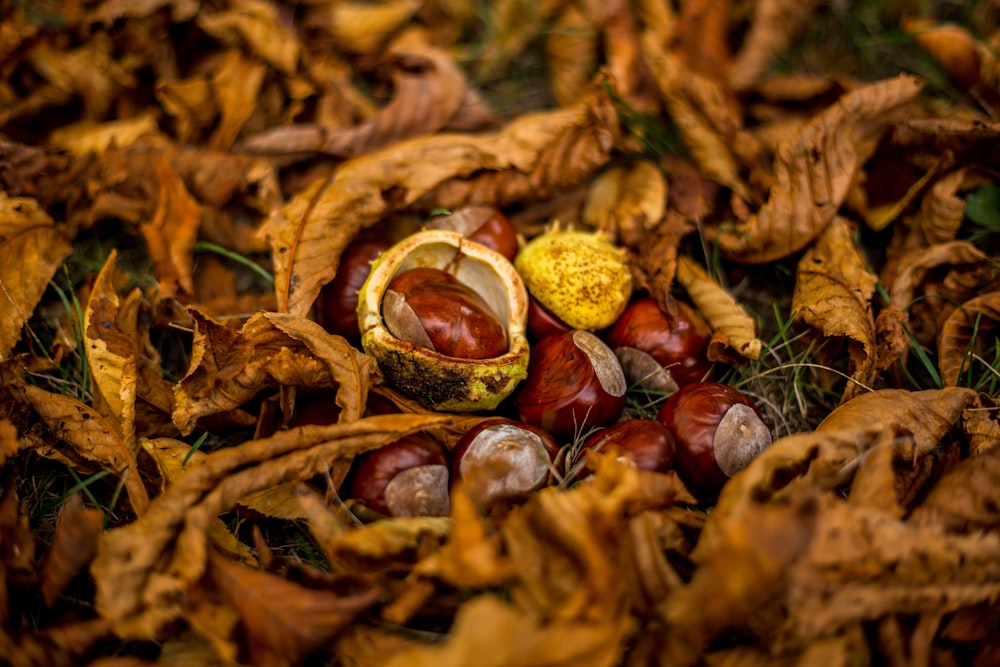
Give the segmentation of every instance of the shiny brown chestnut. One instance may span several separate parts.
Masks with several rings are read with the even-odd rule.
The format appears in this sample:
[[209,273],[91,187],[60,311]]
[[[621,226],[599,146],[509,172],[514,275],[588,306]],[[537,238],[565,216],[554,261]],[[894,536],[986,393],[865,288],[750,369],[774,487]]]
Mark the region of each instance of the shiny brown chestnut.
[[424,229],[444,229],[458,232],[467,238],[499,252],[512,262],[518,250],[517,232],[512,222],[497,208],[490,206],[471,205],[456,209],[446,214],[435,216],[424,225]]
[[[689,305],[677,300],[676,316],[671,320],[652,297],[643,297],[630,304],[608,332],[606,342],[621,356],[620,348],[637,350],[650,356],[662,367],[668,371],[676,384],[681,387],[696,381],[704,380],[712,367],[705,356],[712,330],[702,317]],[[637,382],[643,378],[628,377],[630,382]]]
[[403,438],[382,448],[365,453],[356,460],[349,492],[351,497],[373,510],[384,515],[398,517],[427,516],[446,516],[450,510],[449,487],[449,461],[445,449],[429,436],[418,433]]
[[508,348],[505,328],[498,317],[481,296],[448,272],[436,268],[420,267],[403,272],[392,280],[383,298],[383,317],[390,332],[398,338],[452,357],[464,359],[487,359],[503,355]]
[[452,450],[451,483],[468,480],[467,488],[475,501],[487,506],[499,501],[519,498],[546,485],[552,464],[559,452],[559,445],[552,435],[537,426],[505,418],[495,418],[480,423],[463,435]]
[[617,449],[629,457],[635,466],[642,470],[665,472],[673,468],[676,451],[675,441],[671,431],[658,422],[650,419],[630,419],[615,424],[593,434],[583,442],[583,451],[605,451]]
[[342,253],[335,277],[322,288],[318,300],[320,312],[320,321],[329,332],[342,336],[353,343],[360,342],[360,333],[357,317],[358,293],[370,273],[372,262],[390,246],[386,240],[372,239],[354,241]]
[[565,333],[549,336],[539,341],[532,347],[527,378],[517,395],[517,406],[521,420],[540,427],[558,438],[571,437],[597,426],[603,426],[616,420],[624,409],[627,385],[621,366],[609,347],[594,335],[583,330],[574,330]]
[[527,329],[530,340],[537,341],[551,335],[564,333],[574,330],[541,304],[535,297],[529,295],[528,300]]
[[670,430],[676,442],[676,457],[678,471],[690,490],[700,499],[708,501],[714,500],[727,480],[748,465],[750,461],[771,444],[771,435],[758,410],[751,400],[739,391],[724,384],[713,382],[696,382],[685,386],[669,397],[658,414],[658,421]]

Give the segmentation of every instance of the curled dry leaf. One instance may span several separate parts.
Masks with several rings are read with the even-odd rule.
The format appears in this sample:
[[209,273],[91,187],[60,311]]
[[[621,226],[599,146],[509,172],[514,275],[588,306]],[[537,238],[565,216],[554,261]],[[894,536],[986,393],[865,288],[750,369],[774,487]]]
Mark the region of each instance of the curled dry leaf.
[[184,183],[165,155],[159,155],[153,158],[152,173],[156,187],[156,206],[151,218],[140,223],[139,230],[146,242],[160,285],[160,291],[165,296],[172,296],[179,290],[188,294],[193,293],[192,270],[192,254],[203,212],[203,208],[188,192]]
[[224,44],[234,47],[247,47],[248,51],[280,71],[289,74],[295,72],[301,47],[296,31],[281,19],[279,6],[257,0],[239,2],[233,9],[215,12],[204,9],[194,19],[200,28]]
[[84,315],[84,347],[91,373],[95,406],[116,429],[127,448],[132,449],[135,445],[135,417],[138,374],[136,356],[136,347],[137,289],[128,303],[132,305],[123,309],[117,292],[124,284],[128,277],[116,267],[117,252],[112,250],[94,284]]
[[937,458],[933,453],[917,451],[912,441],[904,435],[897,435],[891,431],[883,431],[878,439],[859,456],[859,462],[850,489],[849,501],[853,504],[860,505],[885,512],[897,518],[903,518],[932,475]]
[[173,420],[182,433],[190,433],[198,418],[237,408],[265,388],[280,384],[319,388],[337,387],[336,402],[341,408],[340,420],[357,419],[363,412],[373,367],[371,358],[359,352],[340,337],[329,334],[314,322],[302,318],[273,313],[257,313],[238,331],[218,324],[191,309],[195,324],[195,335],[190,369],[175,388],[177,404]]
[[[995,347],[997,339],[997,330],[1000,325],[1000,292],[990,292],[976,297],[955,308],[941,326],[938,335],[938,364],[942,381],[945,385],[954,386],[967,378],[963,377],[974,369],[979,361]],[[985,366],[989,367],[989,362],[985,362]]]
[[848,366],[851,377],[841,397],[841,402],[847,401],[866,389],[872,380],[875,357],[875,331],[871,302],[878,278],[868,270],[865,260],[853,242],[853,226],[844,218],[836,216],[798,263],[791,308],[797,322],[804,323],[820,332],[828,345],[846,339]]
[[990,399],[980,395],[977,402],[969,407],[963,414],[963,429],[969,439],[969,449],[970,457],[1000,448],[1000,399]]
[[376,54],[389,40],[392,35],[403,27],[420,8],[422,4],[421,0],[390,0],[376,5],[353,1],[333,3],[331,7],[325,7],[316,10],[311,18],[311,22],[319,25],[324,24],[328,26],[337,42],[345,51],[363,54]]
[[232,146],[253,112],[267,69],[263,63],[246,57],[240,49],[231,49],[221,57],[210,81],[213,94],[220,116],[218,123],[209,140],[209,144],[213,149],[226,150]]
[[204,575],[208,548],[206,530],[212,521],[246,495],[284,482],[303,481],[324,472],[335,462],[390,443],[406,435],[448,420],[446,416],[393,415],[373,417],[337,425],[302,427],[212,453],[153,501],[148,512],[133,522],[102,535],[91,571],[97,585],[96,602],[100,614],[111,622],[117,635],[123,638],[157,638],[166,624],[179,620],[186,591]]
[[663,218],[667,197],[667,183],[661,170],[652,161],[642,160],[626,165],[612,166],[596,178],[590,185],[582,214],[584,222],[603,231],[627,246],[640,247]]
[[756,323],[729,293],[710,276],[706,270],[689,258],[682,256],[677,259],[677,280],[685,289],[699,311],[706,319],[714,331],[707,353],[709,361],[741,362],[759,358],[763,343],[756,335]]
[[330,561],[349,573],[371,573],[400,568],[413,563],[422,555],[422,550],[430,548],[432,544],[439,545],[449,534],[453,522],[447,517],[403,517],[383,519],[333,535],[321,545]]
[[741,511],[752,499],[763,500],[779,493],[793,478],[804,477],[821,488],[829,490],[845,487],[850,481],[864,452],[879,444],[903,436],[913,443],[915,454],[928,453],[958,421],[964,410],[976,395],[971,389],[953,388],[912,392],[888,389],[862,394],[833,410],[814,432],[791,435],[777,440],[724,486],[718,502],[703,531],[698,550],[710,548],[717,523],[738,519]]
[[780,146],[773,168],[775,181],[767,201],[759,211],[744,222],[733,226],[721,226],[705,229],[709,238],[718,242],[723,255],[731,260],[755,264],[770,262],[792,254],[812,242],[833,218],[844,201],[863,164],[874,151],[881,137],[895,119],[906,113],[921,87],[920,80],[910,76],[901,76],[862,87],[846,94],[835,104],[801,127],[796,134]]
[[21,335],[21,329],[37,305],[49,281],[72,250],[65,230],[57,225],[34,199],[11,197],[4,191],[0,191],[0,289],[0,360],[7,359]]
[[545,51],[550,87],[555,100],[561,105],[565,106],[574,103],[586,92],[598,58],[598,35],[595,26],[575,3],[567,3],[552,29],[547,35],[545,41]]
[[[394,211],[429,196],[429,205],[455,208],[475,193],[480,202],[509,203],[528,196],[547,197],[562,189],[583,182],[608,160],[617,132],[617,118],[607,90],[599,83],[587,99],[572,108],[521,116],[499,132],[473,135],[444,134],[404,141],[382,151],[347,161],[330,177],[317,180],[272,215],[259,231],[271,243],[279,310],[301,316],[308,312],[322,285],[334,277],[340,255],[359,230],[374,224]],[[435,188],[475,173],[478,177],[437,193]]]

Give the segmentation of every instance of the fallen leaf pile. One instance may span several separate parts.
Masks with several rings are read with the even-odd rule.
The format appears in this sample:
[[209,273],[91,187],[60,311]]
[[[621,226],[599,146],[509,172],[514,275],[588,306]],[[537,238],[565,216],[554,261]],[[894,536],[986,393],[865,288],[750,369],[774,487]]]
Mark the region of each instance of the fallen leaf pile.
[[[1000,661],[1000,405],[998,374],[1000,178],[1000,28],[995,11],[976,12],[976,30],[920,12],[928,3],[902,2],[894,31],[940,74],[932,82],[909,73],[863,81],[831,67],[821,73],[800,40],[833,10],[811,1],[626,1],[306,0],[0,0],[0,545],[0,662],[11,665],[502,666],[992,665]],[[698,504],[676,474],[639,471],[612,455],[590,454],[591,482],[554,485],[490,514],[459,484],[452,489],[450,517],[372,518],[338,494],[356,456],[421,431],[451,443],[485,416],[431,413],[387,386],[374,359],[324,326],[316,301],[352,240],[405,237],[436,211],[471,204],[500,206],[528,239],[551,223],[602,230],[626,249],[637,284],[671,314],[682,294],[712,326],[708,360],[756,399],[775,436],[772,446],[728,482],[714,505]],[[321,424],[294,421],[311,403],[323,406]],[[368,416],[374,400],[392,402],[400,412]],[[528,63],[545,67],[511,94]]]

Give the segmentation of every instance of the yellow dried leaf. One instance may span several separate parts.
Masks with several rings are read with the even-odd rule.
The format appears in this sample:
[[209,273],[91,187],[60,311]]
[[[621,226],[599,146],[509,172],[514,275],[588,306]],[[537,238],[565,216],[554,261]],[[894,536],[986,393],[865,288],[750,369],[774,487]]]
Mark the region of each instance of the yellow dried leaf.
[[704,316],[715,332],[709,346],[707,355],[710,361],[723,360],[738,361],[759,358],[763,343],[756,335],[756,324],[750,316],[727,291],[712,278],[705,269],[686,256],[680,256],[677,261],[677,280],[685,289],[700,313]]
[[856,247],[853,238],[853,227],[845,218],[837,217],[827,227],[798,263],[791,309],[797,321],[819,331],[827,342],[847,339],[848,367],[852,381],[847,383],[841,398],[841,403],[848,400],[867,388],[873,378],[875,355],[875,335],[871,301],[878,278],[868,270],[865,260]]
[[128,279],[127,275],[116,267],[117,252],[112,250],[94,284],[84,315],[84,346],[91,374],[95,406],[117,430],[127,448],[135,448],[135,418],[137,385],[136,336],[136,312],[134,308],[122,310],[117,291]]
[[34,199],[10,197],[0,189],[0,360],[7,359],[21,335],[21,330],[38,303],[49,281],[62,261],[73,251],[64,229],[58,226]]
[[102,153],[112,146],[120,148],[130,145],[142,137],[159,132],[155,114],[150,112],[135,115],[130,118],[121,119],[99,124],[85,123],[62,126],[53,131],[48,139],[50,144],[64,149],[77,156],[85,156],[90,153]]
[[[965,381],[967,372],[977,373],[977,368],[986,368],[989,373],[989,362],[984,360],[984,356],[994,352],[1000,325],[1000,292],[993,291],[983,294],[968,301],[955,308],[941,326],[938,336],[938,363],[942,382],[948,386],[954,386]],[[979,364],[974,357],[979,357]]]
[[213,149],[226,150],[231,147],[254,110],[260,88],[267,70],[264,64],[247,58],[236,48],[225,53],[211,79],[212,90],[220,115],[219,121],[208,143]]
[[155,92],[157,100],[163,108],[176,121],[176,133],[178,141],[184,143],[190,141],[203,130],[209,127],[217,112],[210,83],[205,77],[201,76],[178,80],[162,80],[157,82]]
[[895,119],[907,113],[922,84],[915,77],[901,76],[867,85],[846,94],[835,104],[801,127],[797,133],[780,146],[774,164],[774,183],[767,201],[760,210],[743,223],[705,229],[709,238],[718,242],[724,256],[735,261],[757,264],[771,262],[800,250],[813,241],[834,217],[847,196],[863,164],[874,151],[882,135]]
[[394,33],[403,28],[423,4],[421,0],[389,0],[375,4],[353,1],[331,3],[325,11],[329,13],[326,18],[339,47],[349,52],[365,54],[376,54],[389,40]]
[[[298,63],[301,46],[296,31],[280,18],[278,5],[263,0],[240,0],[232,9],[216,12],[205,9],[199,12],[195,20],[199,27],[225,44],[235,47],[246,46],[250,52],[284,73],[293,73]],[[249,89],[256,88],[248,84]]]
[[652,162],[643,160],[626,165],[616,165],[605,171],[591,183],[582,213],[584,222],[603,231],[610,236],[629,246],[640,247],[663,218],[667,199],[667,183],[662,171]]

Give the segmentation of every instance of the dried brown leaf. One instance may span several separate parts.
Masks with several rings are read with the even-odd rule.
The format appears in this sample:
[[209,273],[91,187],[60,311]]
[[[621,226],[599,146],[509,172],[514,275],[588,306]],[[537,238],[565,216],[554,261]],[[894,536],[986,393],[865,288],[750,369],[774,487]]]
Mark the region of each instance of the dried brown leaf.
[[342,592],[313,585],[308,587],[277,575],[248,567],[209,551],[206,576],[191,593],[192,604],[186,615],[196,630],[208,636],[223,657],[256,667],[276,667],[299,663],[325,645],[360,613],[373,604],[382,592],[378,587],[370,584],[366,586],[355,585],[353,591]]
[[[301,47],[296,31],[281,18],[279,6],[263,0],[242,0],[232,9],[216,12],[203,8],[197,15],[195,21],[200,28],[217,39],[223,44],[234,47],[246,47],[248,51],[282,72],[290,74],[295,71],[299,58]],[[248,84],[250,90],[256,87]]]
[[607,615],[598,620],[545,619],[507,604],[494,595],[481,595],[460,606],[450,633],[445,642],[402,652],[385,663],[385,667],[417,667],[431,664],[441,667],[464,667],[471,664],[487,667],[609,667],[618,663],[623,646],[632,631],[632,620],[627,614]]
[[130,118],[120,119],[98,124],[87,122],[63,126],[50,133],[48,144],[61,148],[76,156],[83,157],[91,153],[102,153],[113,147],[121,148],[130,145],[143,137],[156,134],[159,130],[154,113],[142,113]]
[[21,330],[38,303],[49,281],[63,261],[72,251],[65,230],[57,225],[34,199],[10,197],[5,191],[0,191],[0,360],[7,359],[21,335]]
[[594,25],[575,3],[567,3],[556,20],[555,24],[545,38],[545,52],[550,86],[555,100],[561,105],[566,106],[577,102],[587,91],[598,57],[598,32]]
[[1000,399],[988,399],[981,395],[976,403],[970,406],[963,414],[963,429],[969,440],[969,455],[973,456],[1000,448]]
[[34,448],[41,455],[64,461],[73,466],[89,469],[94,466],[121,477],[134,511],[141,516],[149,502],[149,496],[140,476],[134,449],[128,446],[110,423],[94,409],[71,397],[45,391],[20,381],[10,388],[15,399],[31,408],[51,435],[29,434]]
[[332,536],[329,540],[320,545],[328,555],[331,561],[347,571],[360,573],[375,572],[414,563],[423,548],[440,544],[449,534],[453,522],[447,517],[399,517],[379,520]]
[[189,294],[193,292],[192,273],[192,253],[197,237],[203,211],[202,207],[188,192],[184,183],[166,157],[159,155],[153,158],[152,171],[156,186],[156,207],[150,218],[139,225],[139,230],[146,241],[160,285],[161,292],[166,296],[171,296],[180,291]]
[[220,118],[208,142],[211,148],[221,150],[229,149],[234,143],[254,110],[267,69],[263,63],[248,58],[238,49],[232,49],[223,55],[211,78],[211,87]]
[[906,112],[922,86],[918,79],[908,76],[902,76],[868,85],[848,93],[833,105],[800,128],[796,135],[781,145],[774,163],[774,183],[767,201],[759,211],[744,222],[733,226],[722,226],[706,229],[709,238],[718,242],[724,256],[735,261],[757,264],[770,262],[800,250],[813,241],[834,217],[847,196],[863,164],[874,151],[881,137],[895,119]]
[[542,0],[538,2],[526,0],[499,0],[489,5],[487,23],[490,28],[477,68],[477,75],[481,77],[487,75],[496,76],[502,74],[535,37],[545,28],[546,22],[553,18],[567,4],[567,0]]
[[180,618],[185,593],[205,572],[207,555],[206,528],[223,512],[232,507],[243,496],[285,482],[304,480],[325,472],[332,463],[390,443],[405,435],[445,422],[448,417],[394,414],[329,426],[310,426],[297,428],[212,453],[154,500],[147,513],[135,521],[105,533],[99,542],[98,553],[90,568],[97,585],[96,604],[101,614],[112,623],[119,637],[158,637],[164,626]]
[[768,67],[774,58],[785,52],[797,36],[819,3],[815,0],[796,1],[782,0],[762,0],[755,4],[748,31],[739,50],[729,65],[728,76],[728,83],[735,91],[744,91],[754,87],[767,72]]
[[[1000,324],[1000,292],[989,292],[976,297],[955,308],[941,326],[938,336],[938,364],[943,384],[953,387],[966,379],[965,375],[977,367],[976,362],[983,360],[983,354],[989,354],[994,349]],[[989,361],[984,364],[989,367]]]
[[51,543],[39,567],[39,588],[46,605],[52,607],[68,584],[92,558],[96,551],[97,541],[104,527],[104,513],[98,509],[84,506],[81,494],[77,493],[64,502],[60,509]]
[[763,343],[756,335],[756,323],[731,294],[711,277],[705,269],[686,256],[680,256],[677,261],[677,280],[685,289],[699,311],[706,319],[714,331],[707,353],[709,361],[725,360],[731,362],[740,362],[759,358]]
[[0,469],[2,469],[8,460],[16,456],[21,446],[16,426],[6,417],[0,417]]
[[995,448],[981,454],[969,457],[947,470],[930,490],[924,500],[910,515],[909,524],[939,528],[950,533],[975,533],[981,531],[995,531],[1000,524],[1000,486],[996,482],[1000,475],[1000,448]]
[[84,345],[92,380],[95,406],[116,429],[127,448],[132,449],[135,445],[135,405],[138,379],[136,355],[136,308],[122,308],[117,291],[126,283],[127,275],[116,267],[117,253],[112,251],[97,277],[84,313]]
[[847,401],[866,389],[873,379],[875,358],[875,331],[871,301],[878,279],[869,269],[853,239],[853,227],[846,219],[836,216],[798,263],[791,308],[796,321],[818,330],[828,345],[846,339],[848,358],[848,371],[852,375],[842,394],[841,402]]
[[[364,54],[376,54],[388,42],[392,35],[402,28],[421,7],[421,0],[390,0],[376,5],[353,1],[332,3],[329,7],[317,11],[312,20],[317,23],[322,22],[327,24],[339,46],[346,51]],[[321,17],[319,11],[326,13]]]
[[[599,85],[585,102],[568,109],[521,116],[500,132],[474,135],[447,134],[410,140],[376,153],[345,162],[331,177],[317,180],[269,218],[260,232],[271,243],[279,310],[295,315],[306,315],[322,286],[335,275],[340,254],[359,230],[372,225],[394,211],[429,196],[431,205],[455,208],[475,193],[481,202],[507,203],[529,196],[545,197],[583,181],[608,160],[617,132],[617,118],[606,89]],[[435,192],[435,188],[477,172],[478,178]]]
[[663,218],[667,199],[667,183],[661,170],[652,162],[644,160],[625,165],[615,165],[598,176],[590,185],[582,214],[584,222],[603,231],[611,237],[626,245],[640,248],[650,234]]

